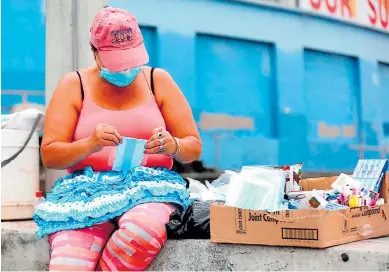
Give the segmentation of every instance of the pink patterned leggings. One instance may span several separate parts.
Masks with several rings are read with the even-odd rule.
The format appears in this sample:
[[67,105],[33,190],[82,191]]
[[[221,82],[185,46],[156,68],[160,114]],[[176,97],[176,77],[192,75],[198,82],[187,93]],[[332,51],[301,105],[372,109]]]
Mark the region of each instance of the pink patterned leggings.
[[49,271],[94,271],[97,269],[101,271],[134,271],[145,270],[155,258],[167,239],[165,225],[169,220],[170,215],[174,210],[171,205],[162,203],[149,203],[138,205],[120,217],[118,221],[119,230],[114,231],[115,227],[113,223],[107,222],[83,229],[58,232],[49,236],[52,252],[49,267]]

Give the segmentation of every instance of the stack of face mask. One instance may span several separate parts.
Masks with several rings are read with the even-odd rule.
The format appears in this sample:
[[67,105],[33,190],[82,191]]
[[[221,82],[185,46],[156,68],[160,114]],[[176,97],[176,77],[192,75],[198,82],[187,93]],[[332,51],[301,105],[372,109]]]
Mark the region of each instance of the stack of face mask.
[[359,160],[358,163],[353,172],[352,178],[358,180],[365,192],[369,192],[370,191],[379,192],[380,188],[389,165],[388,160]]
[[225,205],[246,209],[273,211],[276,211],[284,209],[283,203],[285,183],[285,172],[281,170],[278,170],[261,167],[249,167],[247,168],[243,168],[241,172],[237,175],[232,177],[229,185]]

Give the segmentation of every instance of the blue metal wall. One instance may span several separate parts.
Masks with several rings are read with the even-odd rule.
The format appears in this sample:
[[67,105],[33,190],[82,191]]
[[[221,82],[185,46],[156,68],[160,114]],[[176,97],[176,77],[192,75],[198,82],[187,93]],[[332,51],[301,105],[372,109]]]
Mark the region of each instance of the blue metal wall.
[[45,87],[45,8],[44,6],[45,0],[3,0],[1,3],[1,67],[2,113],[6,113],[10,111],[12,106],[24,102],[36,103],[44,105],[45,101],[44,93]]
[[382,118],[382,124],[383,122],[382,131],[382,138],[376,142],[381,142],[387,146],[389,146],[389,64],[379,63],[378,68],[379,73],[378,80],[379,80],[378,84],[379,88],[378,93],[378,97],[380,98],[377,102],[377,106],[380,110],[379,114]]
[[[389,155],[378,150],[360,151],[360,145],[367,145],[375,148],[389,144],[389,111],[387,106],[389,99],[389,35],[321,18],[304,15],[297,12],[220,0],[108,0],[110,5],[127,9],[134,13],[140,22],[151,60],[150,65],[164,68],[172,74],[188,99],[200,129],[204,144],[203,159],[207,165],[222,168],[237,168],[245,164],[283,164],[304,161],[306,170],[325,171],[347,171],[353,168],[358,157],[379,158]],[[10,51],[8,61],[2,59],[3,89],[39,89],[44,87],[44,24],[36,18],[43,18],[38,0],[2,0],[2,25],[3,55]],[[37,34],[33,43],[27,45],[5,42],[4,30],[14,34],[15,26],[26,27],[22,22],[27,15],[33,17],[31,26]],[[3,81],[7,70],[17,75],[18,70],[30,73],[37,71],[39,75],[22,84],[9,75],[9,81]],[[15,8],[17,2],[28,2],[30,9],[28,15]],[[33,60],[34,65],[29,67],[29,62],[12,62],[18,58],[27,57]],[[7,23],[6,15],[17,21],[13,24]],[[9,98],[2,95],[4,103],[13,103]],[[15,47],[22,47],[33,52],[20,51]],[[209,118],[216,118],[217,122],[209,123]]]
[[145,43],[149,56],[150,60],[148,65],[152,66],[154,67],[158,65],[157,60],[157,49],[158,51],[157,42],[157,37],[156,28],[152,27],[141,27],[142,34],[147,43]]
[[[215,114],[222,113],[227,113],[233,116],[245,116],[254,119],[254,127],[249,135],[262,135],[268,137],[274,137],[273,109],[275,88],[274,82],[275,76],[273,46],[268,44],[214,36],[198,35],[195,40],[196,46],[195,59],[196,57],[196,85],[198,88],[196,91],[196,97],[198,105],[202,112]],[[240,131],[235,131],[241,135],[247,134]],[[223,132],[222,128],[219,132]]]
[[[250,148],[241,147],[250,147],[244,143],[249,140],[254,146],[261,143],[261,137],[271,138],[275,137],[274,106],[276,102],[275,96],[276,92],[275,85],[274,48],[272,44],[207,35],[196,35],[195,40],[196,47],[195,54],[195,61],[197,114],[207,115],[211,118],[216,114],[229,114],[224,118],[240,116],[250,120],[253,125],[245,128],[238,128],[231,131],[230,125],[218,126],[217,128],[200,126],[204,130],[215,138],[208,141],[212,143],[216,140],[215,136],[221,136],[219,150],[210,147],[208,151],[213,151],[209,158],[222,151],[218,158],[213,158],[218,167],[227,168],[238,168],[244,164],[256,164],[260,159],[260,153]],[[200,117],[199,123],[203,122]]]
[[357,60],[351,57],[348,57],[325,53],[318,51],[304,50],[304,75],[303,98],[306,104],[305,112],[307,125],[306,136],[309,142],[309,149],[311,155],[315,154],[315,160],[308,161],[307,167],[317,168],[321,169],[330,168],[351,169],[355,163],[354,161],[349,159],[343,160],[330,160],[333,155],[354,158],[355,152],[347,148],[347,144],[358,144],[360,140],[358,136],[359,118],[358,106],[359,102],[359,90],[358,85],[359,79],[357,71]]

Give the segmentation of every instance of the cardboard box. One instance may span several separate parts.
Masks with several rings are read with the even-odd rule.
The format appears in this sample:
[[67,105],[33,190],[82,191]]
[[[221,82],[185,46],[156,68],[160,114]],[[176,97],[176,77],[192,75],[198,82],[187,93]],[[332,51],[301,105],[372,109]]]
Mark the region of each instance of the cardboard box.
[[[279,246],[285,246],[319,248],[323,248],[381,236],[389,235],[389,215],[388,192],[389,177],[388,174],[381,188],[381,196],[385,197],[385,204],[374,207],[361,207],[350,209],[332,211],[322,210],[290,210],[270,213],[263,211],[257,211],[241,209],[215,204],[211,204],[210,215],[211,242],[220,243],[253,244]],[[303,180],[302,185],[304,190],[321,189],[328,189],[336,177],[330,177],[326,178],[318,178]]]

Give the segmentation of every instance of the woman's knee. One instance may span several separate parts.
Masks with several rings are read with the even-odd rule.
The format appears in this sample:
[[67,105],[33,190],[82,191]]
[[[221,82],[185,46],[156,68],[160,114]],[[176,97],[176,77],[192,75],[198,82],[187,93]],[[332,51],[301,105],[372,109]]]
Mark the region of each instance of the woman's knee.
[[173,209],[170,205],[161,203],[152,203],[148,204],[143,204],[136,207],[122,216],[119,221],[119,235],[121,231],[124,236],[129,235],[140,244],[150,244],[150,245],[160,249],[166,241],[167,238],[165,225],[169,222],[170,215],[173,211]]
[[62,231],[49,236],[51,247],[51,254],[49,266],[49,270],[68,271],[94,271],[104,245],[113,229],[113,225],[109,223],[104,223],[106,224],[97,225],[93,227],[84,229],[69,231]]
[[134,231],[125,227],[116,230],[106,245],[99,263],[99,267],[104,271],[132,271],[145,270],[155,258],[160,251],[164,243],[150,236],[147,236],[144,232],[138,231]]
[[[143,270],[147,268],[155,258],[163,246],[166,241],[166,237],[165,220],[161,220],[161,217],[156,218],[149,212],[153,209],[149,209],[146,213],[141,208],[143,207],[136,207],[122,217],[119,221],[119,229],[112,235],[105,248],[100,263],[100,267],[104,270],[116,270],[120,271],[127,270]],[[168,209],[167,209],[170,213],[172,212]]]
[[67,232],[63,232],[57,236],[50,238],[51,246],[51,254],[49,266],[49,270],[66,271],[92,271],[95,269],[101,250],[101,245],[93,243],[90,237],[86,237],[76,236],[72,234]]

